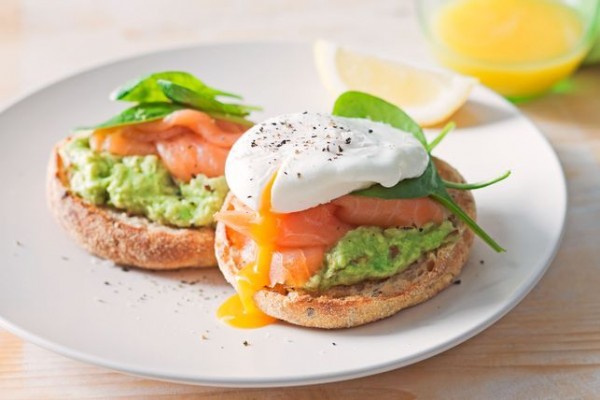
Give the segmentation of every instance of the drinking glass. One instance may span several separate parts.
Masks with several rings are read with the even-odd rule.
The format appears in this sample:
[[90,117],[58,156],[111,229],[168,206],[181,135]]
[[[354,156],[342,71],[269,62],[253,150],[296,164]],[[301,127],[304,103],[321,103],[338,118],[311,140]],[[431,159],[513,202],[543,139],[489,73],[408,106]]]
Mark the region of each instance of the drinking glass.
[[442,64],[458,72],[478,78],[480,82],[513,100],[529,99],[545,92],[572,73],[580,64],[598,36],[600,0],[417,0],[417,10],[421,25],[435,55]]

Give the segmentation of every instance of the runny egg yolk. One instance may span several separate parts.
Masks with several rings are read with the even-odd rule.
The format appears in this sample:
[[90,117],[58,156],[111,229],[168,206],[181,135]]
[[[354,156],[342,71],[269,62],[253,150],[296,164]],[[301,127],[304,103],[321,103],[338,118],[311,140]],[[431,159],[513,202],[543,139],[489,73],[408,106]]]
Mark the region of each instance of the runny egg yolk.
[[249,263],[240,270],[235,277],[237,293],[225,301],[219,308],[217,312],[217,317],[228,324],[238,328],[258,328],[273,323],[276,319],[265,314],[258,308],[254,300],[254,296],[257,291],[270,284],[270,267],[274,249],[273,239],[277,233],[276,216],[271,210],[271,193],[276,174],[275,173],[264,188],[258,210],[258,220],[251,230],[251,235],[257,246],[257,258],[254,263]]

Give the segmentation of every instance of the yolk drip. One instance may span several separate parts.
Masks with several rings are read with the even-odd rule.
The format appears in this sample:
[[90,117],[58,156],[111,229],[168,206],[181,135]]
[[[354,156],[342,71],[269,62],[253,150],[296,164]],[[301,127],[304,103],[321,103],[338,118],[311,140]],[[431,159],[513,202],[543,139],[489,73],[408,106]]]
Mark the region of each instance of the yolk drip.
[[219,308],[217,312],[218,318],[235,327],[242,328],[258,328],[273,323],[276,319],[265,314],[255,305],[254,296],[257,291],[270,284],[270,267],[274,249],[273,240],[277,233],[276,216],[271,211],[271,191],[276,174],[275,174],[264,188],[258,212],[258,220],[251,230],[252,239],[256,242],[258,248],[256,261],[243,267],[236,275],[236,289],[237,293],[225,301]]

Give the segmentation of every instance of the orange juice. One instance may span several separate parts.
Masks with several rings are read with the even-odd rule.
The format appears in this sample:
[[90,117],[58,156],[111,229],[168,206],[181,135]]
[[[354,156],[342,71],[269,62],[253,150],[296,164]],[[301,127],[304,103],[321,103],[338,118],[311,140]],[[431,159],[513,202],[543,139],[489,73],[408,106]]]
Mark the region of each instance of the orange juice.
[[587,49],[582,39],[585,32],[585,25],[581,16],[573,9],[559,2],[552,0],[454,0],[447,3],[439,9],[432,22],[432,34],[439,45],[437,55],[442,63],[460,72],[478,77],[482,83],[509,97],[523,97],[542,93],[573,72],[585,55]]

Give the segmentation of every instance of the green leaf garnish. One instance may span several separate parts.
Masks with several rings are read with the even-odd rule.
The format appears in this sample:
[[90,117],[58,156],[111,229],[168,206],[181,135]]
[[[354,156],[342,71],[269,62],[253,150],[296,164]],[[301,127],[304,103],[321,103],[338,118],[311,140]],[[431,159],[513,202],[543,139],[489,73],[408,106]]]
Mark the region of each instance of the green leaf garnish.
[[211,95],[213,97],[222,96],[241,99],[241,96],[209,87],[190,73],[179,71],[166,71],[148,75],[127,83],[121,87],[117,88],[110,96],[111,100],[116,100],[140,103],[151,102],[169,102],[169,100],[157,83],[160,80],[165,80],[187,88],[194,91],[201,91]]
[[471,190],[483,188],[491,185],[501,181],[507,178],[511,175],[511,171],[508,171],[500,176],[491,180],[482,182],[474,183],[463,183],[444,181],[443,182],[446,188],[452,189],[463,190]]
[[253,122],[245,118],[251,111],[260,110],[260,107],[222,102],[216,98],[225,97],[236,99],[242,99],[239,95],[226,92],[210,87],[189,73],[178,71],[166,71],[148,75],[124,85],[114,91],[110,99],[138,103],[137,105],[124,111],[118,115],[96,126],[78,129],[92,129],[109,128],[146,122],[162,118],[177,110],[188,109],[194,109],[205,112],[215,118],[229,121],[246,126],[252,126]]
[[427,149],[427,142],[424,134],[420,126],[415,122],[403,111],[394,105],[374,96],[362,92],[354,91],[349,91],[340,95],[334,104],[333,115],[352,118],[365,118],[377,122],[385,123],[401,130],[411,133]]
[[[377,184],[365,189],[353,192],[353,194],[387,199],[429,197],[440,203],[460,219],[476,234],[486,243],[496,251],[501,252],[505,250],[456,204],[447,191],[445,183],[439,175],[430,155],[428,164],[423,174],[416,178],[403,180],[391,187],[387,188]],[[366,118],[373,121],[385,123],[410,133],[428,150],[435,147],[451,129],[451,125],[433,141],[432,145],[428,145],[421,127],[399,108],[377,97],[361,92],[349,91],[339,96],[335,103],[333,113],[334,115],[352,118]]]
[[261,109],[260,107],[236,104],[228,104],[217,101],[211,93],[203,90],[195,91],[166,80],[158,80],[157,84],[168,99],[176,103],[196,109],[202,110],[209,113],[213,112],[225,116],[245,117],[252,111]]
[[402,180],[392,187],[387,187],[377,184],[371,186],[371,187],[353,192],[353,194],[370,197],[375,197],[384,199],[415,198],[430,196],[435,189],[439,190],[443,189],[443,182],[437,178],[437,171],[431,162],[430,162],[421,176]]
[[434,148],[445,138],[448,133],[455,129],[456,125],[454,122],[449,122],[435,138],[427,145],[427,149],[430,154]]
[[458,206],[448,193],[440,191],[440,192],[430,194],[430,197],[437,201],[458,217],[478,236],[493,249],[497,252],[507,251],[503,248],[473,220]]
[[125,110],[116,116],[100,124],[90,127],[83,127],[78,129],[103,129],[147,122],[160,119],[178,110],[186,108],[178,104],[159,102],[153,103],[142,103]]

